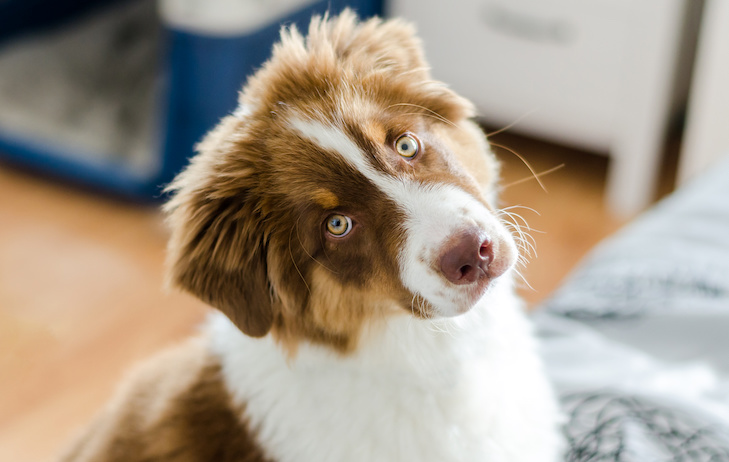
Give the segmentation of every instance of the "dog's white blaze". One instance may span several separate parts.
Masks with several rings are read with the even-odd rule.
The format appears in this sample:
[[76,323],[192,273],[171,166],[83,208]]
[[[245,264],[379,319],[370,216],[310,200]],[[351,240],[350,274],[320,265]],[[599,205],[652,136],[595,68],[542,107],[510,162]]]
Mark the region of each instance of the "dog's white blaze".
[[451,316],[463,312],[465,304],[473,303],[462,289],[454,287],[446,282],[434,264],[438,257],[437,253],[446,239],[458,230],[474,224],[493,238],[497,238],[509,245],[515,245],[504,228],[482,204],[465,191],[452,185],[442,184],[426,184],[412,179],[384,174],[376,170],[368,161],[365,152],[339,128],[316,121],[294,118],[290,123],[302,136],[323,149],[337,154],[362,174],[402,209],[406,218],[405,229],[405,244],[398,258],[403,285],[416,295],[421,296],[437,309],[440,315]]
[[387,177],[378,173],[367,161],[357,144],[338,128],[325,125],[321,122],[294,118],[290,122],[293,128],[294,128],[309,141],[313,142],[323,149],[340,155],[344,160],[361,173],[374,184],[384,190],[387,188]]

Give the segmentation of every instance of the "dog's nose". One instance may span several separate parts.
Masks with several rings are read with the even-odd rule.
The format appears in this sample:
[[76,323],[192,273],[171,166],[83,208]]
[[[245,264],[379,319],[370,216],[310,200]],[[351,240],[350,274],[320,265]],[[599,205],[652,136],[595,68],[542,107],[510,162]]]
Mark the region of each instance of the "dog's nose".
[[447,280],[455,284],[469,284],[488,276],[488,268],[494,257],[492,241],[476,231],[467,231],[459,234],[447,244],[440,257],[440,269]]

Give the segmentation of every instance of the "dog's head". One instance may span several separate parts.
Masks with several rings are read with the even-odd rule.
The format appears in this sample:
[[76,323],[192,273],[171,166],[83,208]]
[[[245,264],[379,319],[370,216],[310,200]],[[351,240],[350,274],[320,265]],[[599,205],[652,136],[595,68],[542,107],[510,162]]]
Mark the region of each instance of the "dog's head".
[[281,341],[293,348],[300,339],[326,344],[346,352],[354,347],[362,327],[373,320],[411,313],[423,318],[456,316],[467,311],[486,294],[493,280],[509,270],[517,257],[514,241],[494,214],[493,203],[498,166],[480,129],[467,118],[472,116],[471,104],[431,79],[412,28],[399,21],[357,23],[351,12],[334,19],[314,19],[306,39],[294,30],[285,31],[270,60],[244,87],[236,113],[223,119],[199,146],[199,153],[169,188],[174,194],[165,208],[173,231],[169,249],[170,281],[223,311],[246,334],[260,337],[271,331]]

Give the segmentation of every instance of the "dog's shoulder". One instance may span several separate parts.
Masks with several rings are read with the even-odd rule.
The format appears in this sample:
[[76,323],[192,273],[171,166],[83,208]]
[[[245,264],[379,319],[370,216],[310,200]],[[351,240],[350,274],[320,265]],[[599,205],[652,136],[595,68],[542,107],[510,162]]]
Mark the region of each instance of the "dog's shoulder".
[[62,462],[118,462],[147,460],[162,461],[267,461],[245,424],[243,407],[233,404],[222,379],[220,362],[209,352],[205,339],[197,338],[161,353],[137,367],[109,405],[62,458]]

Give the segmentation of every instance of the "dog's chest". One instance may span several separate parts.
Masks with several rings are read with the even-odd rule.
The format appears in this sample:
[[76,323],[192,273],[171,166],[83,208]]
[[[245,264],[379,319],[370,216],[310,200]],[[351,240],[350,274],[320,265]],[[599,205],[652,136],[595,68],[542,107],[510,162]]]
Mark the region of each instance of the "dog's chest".
[[465,392],[457,390],[426,390],[414,388],[413,384],[405,381],[399,385],[389,377],[380,381],[353,377],[344,378],[321,374],[319,378],[297,379],[282,377],[278,385],[270,384],[275,389],[285,384],[287,389],[265,395],[261,394],[249,401],[246,416],[254,424],[260,425],[259,439],[281,461],[306,460],[337,461],[410,460],[451,460],[455,448],[460,452],[477,443],[475,437],[481,424],[472,409],[463,406]]
[[[412,338],[381,345],[382,350],[353,361],[332,361],[320,352],[304,350],[295,364],[287,364],[267,340],[253,340],[230,333],[223,348],[240,354],[224,358],[225,375],[236,401],[245,403],[245,416],[264,450],[277,461],[384,461],[407,460],[430,461],[531,460],[513,456],[521,441],[539,441],[541,436],[531,435],[529,414],[540,411],[540,402],[549,396],[541,389],[536,403],[533,392],[523,397],[514,388],[546,386],[537,374],[523,373],[520,367],[513,367],[512,361],[524,362],[524,351],[517,349],[507,354],[491,355],[469,350],[468,345],[458,345],[455,351],[444,345]],[[404,345],[419,345],[429,350],[410,355]],[[401,334],[431,337],[434,332],[414,333],[412,326]],[[398,359],[387,355],[404,355]]]

